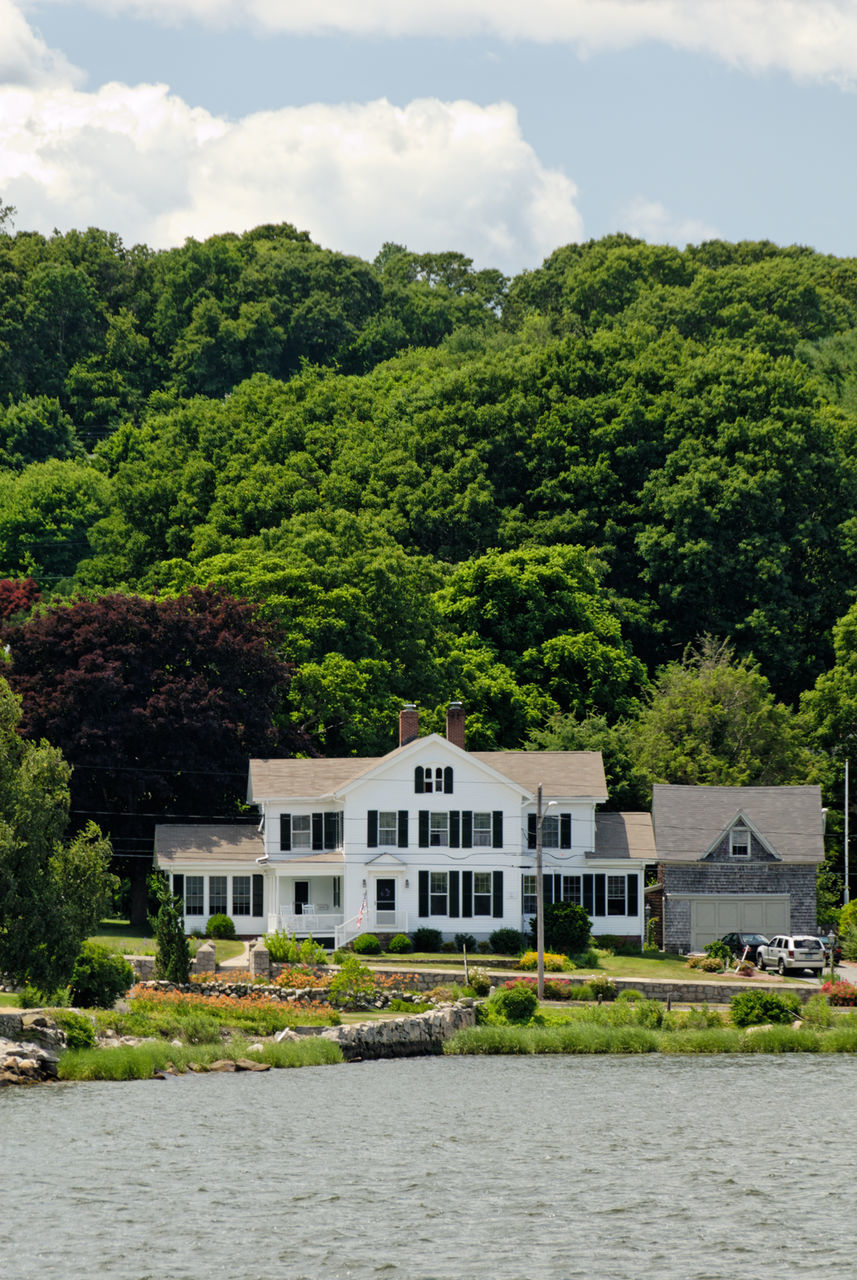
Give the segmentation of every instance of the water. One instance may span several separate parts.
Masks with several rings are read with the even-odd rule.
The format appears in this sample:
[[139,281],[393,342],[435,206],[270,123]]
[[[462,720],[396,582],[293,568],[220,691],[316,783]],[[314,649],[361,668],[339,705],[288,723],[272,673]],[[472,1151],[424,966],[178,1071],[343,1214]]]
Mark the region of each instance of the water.
[[101,1280],[459,1280],[643,1280],[733,1280],[739,1276],[793,1279],[795,1275],[852,1274],[856,1061],[848,1056],[716,1058],[456,1058],[370,1063],[242,1075],[188,1076],[163,1082],[72,1085],[0,1092],[0,1275],[6,1280],[97,1277]]

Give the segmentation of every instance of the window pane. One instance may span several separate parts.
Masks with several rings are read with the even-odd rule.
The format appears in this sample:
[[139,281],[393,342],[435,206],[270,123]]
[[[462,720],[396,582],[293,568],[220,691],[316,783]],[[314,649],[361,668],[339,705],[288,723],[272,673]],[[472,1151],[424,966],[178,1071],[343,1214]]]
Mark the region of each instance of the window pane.
[[211,876],[209,880],[209,914],[226,914],[228,910],[227,901],[227,876]]
[[474,847],[490,847],[492,842],[491,817],[491,812],[473,812],[473,832],[472,839]]
[[522,877],[522,907],[523,913],[531,915],[536,913],[537,909],[536,895],[537,891],[536,886],[536,876],[531,874],[524,874]]
[[581,893],[581,881],[579,876],[563,876],[562,883],[562,901],[580,905],[582,902]]
[[250,900],[251,880],[250,876],[234,876],[232,888],[232,915],[250,915]]
[[379,812],[378,825],[378,832],[379,844],[384,845],[396,845],[397,841],[397,815],[395,811],[383,811]]
[[748,829],[743,827],[735,827],[731,833],[731,852],[733,856],[737,856],[748,857],[750,850],[750,834]]
[[185,880],[185,914],[190,915],[204,915],[204,878],[200,876],[187,876]]
[[448,873],[431,871],[430,876],[430,915],[447,915],[447,893]]
[[607,915],[626,915],[625,897],[626,876],[607,876]]
[[430,846],[448,846],[448,813],[432,813],[430,816]]
[[309,815],[295,815],[292,819],[292,848],[311,848],[311,819]]
[[473,910],[475,916],[490,916],[492,904],[491,892],[492,886],[492,876],[490,872],[475,872],[473,879]]
[[542,844],[543,848],[559,848],[559,818],[554,815],[543,817],[542,832]]

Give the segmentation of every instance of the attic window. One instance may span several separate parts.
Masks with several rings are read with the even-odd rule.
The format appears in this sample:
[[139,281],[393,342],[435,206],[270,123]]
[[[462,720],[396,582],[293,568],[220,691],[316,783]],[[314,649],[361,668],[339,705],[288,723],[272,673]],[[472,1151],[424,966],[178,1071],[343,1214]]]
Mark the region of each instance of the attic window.
[[730,831],[730,856],[738,858],[749,858],[750,852],[750,832],[744,825],[737,825]]

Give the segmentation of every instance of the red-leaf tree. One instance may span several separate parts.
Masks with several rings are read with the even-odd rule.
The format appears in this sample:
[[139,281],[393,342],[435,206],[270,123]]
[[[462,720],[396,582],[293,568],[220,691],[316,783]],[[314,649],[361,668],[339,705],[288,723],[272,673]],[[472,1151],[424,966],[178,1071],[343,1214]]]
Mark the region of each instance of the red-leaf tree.
[[277,720],[292,672],[277,653],[277,630],[260,618],[253,606],[212,589],[193,588],[179,597],[161,600],[118,594],[56,607],[21,625],[0,628],[0,643],[10,646],[9,683],[22,699],[21,733],[30,738],[44,738],[61,749],[72,767],[72,810],[79,824],[93,818],[110,831],[121,874],[130,875],[135,888],[131,915],[140,922],[145,910],[145,877],[151,866],[153,827],[159,817],[214,820],[237,813],[245,788],[249,755],[290,754],[308,747],[302,736]]
[[5,621],[20,613],[27,611],[40,597],[38,585],[32,578],[12,579],[0,579],[0,622]]

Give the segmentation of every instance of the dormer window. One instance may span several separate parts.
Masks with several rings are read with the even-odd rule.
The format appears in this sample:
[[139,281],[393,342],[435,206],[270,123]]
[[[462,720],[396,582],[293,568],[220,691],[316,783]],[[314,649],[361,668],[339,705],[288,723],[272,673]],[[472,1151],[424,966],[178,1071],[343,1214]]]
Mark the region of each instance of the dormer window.
[[738,858],[749,858],[750,854],[750,832],[746,826],[738,824],[730,831],[730,856]]
[[433,792],[451,794],[453,791],[453,767],[427,766],[416,766],[414,776],[416,794],[428,794]]

